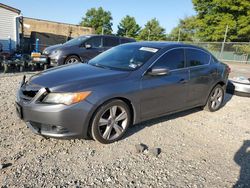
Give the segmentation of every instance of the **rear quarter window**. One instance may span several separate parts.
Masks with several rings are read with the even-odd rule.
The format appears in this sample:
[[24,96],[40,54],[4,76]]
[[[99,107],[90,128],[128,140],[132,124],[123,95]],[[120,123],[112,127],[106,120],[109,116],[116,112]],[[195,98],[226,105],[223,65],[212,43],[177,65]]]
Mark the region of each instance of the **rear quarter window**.
[[210,63],[211,56],[209,55],[211,54],[209,54],[204,51],[196,49],[186,49],[186,54],[187,66],[190,67],[205,65]]

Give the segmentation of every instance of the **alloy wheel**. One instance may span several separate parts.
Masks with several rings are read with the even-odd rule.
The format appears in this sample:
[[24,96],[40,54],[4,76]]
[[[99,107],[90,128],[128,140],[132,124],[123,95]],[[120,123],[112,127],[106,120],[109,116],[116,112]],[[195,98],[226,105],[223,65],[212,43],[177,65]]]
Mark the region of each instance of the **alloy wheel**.
[[211,104],[211,108],[214,110],[218,109],[221,105],[223,100],[223,92],[222,88],[218,87],[213,91],[213,92],[210,99]]
[[70,64],[75,63],[80,61],[76,58],[74,57],[69,58],[66,62],[66,64]]
[[121,106],[113,106],[104,111],[104,112],[99,119],[98,126],[100,134],[104,140],[113,140],[119,137],[125,130],[127,126],[128,120],[128,115],[126,110]]

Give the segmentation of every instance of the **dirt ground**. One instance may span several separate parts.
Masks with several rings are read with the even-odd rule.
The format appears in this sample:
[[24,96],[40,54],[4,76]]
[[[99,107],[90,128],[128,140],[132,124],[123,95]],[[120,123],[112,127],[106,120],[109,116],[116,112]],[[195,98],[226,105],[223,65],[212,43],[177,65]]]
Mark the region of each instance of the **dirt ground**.
[[[22,78],[22,74],[9,74],[0,77],[0,163],[8,166],[0,170],[0,186],[5,187],[214,187],[231,187],[235,186],[250,187],[250,99],[227,94],[223,108],[217,112],[211,113],[198,109],[194,109],[150,121],[131,127],[123,140],[110,145],[102,145],[91,140],[67,140],[47,139],[33,134],[16,116],[14,106],[17,87]],[[156,158],[146,151],[139,154],[135,152],[135,146],[138,142],[145,144],[150,148],[156,147],[161,149],[161,154]],[[232,71],[238,65],[231,65]]]

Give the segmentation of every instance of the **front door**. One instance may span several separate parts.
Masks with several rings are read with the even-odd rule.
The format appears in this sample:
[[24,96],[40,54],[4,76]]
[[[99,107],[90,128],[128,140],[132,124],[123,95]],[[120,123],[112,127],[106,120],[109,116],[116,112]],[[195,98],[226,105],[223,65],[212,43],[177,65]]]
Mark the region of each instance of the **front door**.
[[141,116],[142,120],[147,119],[161,115],[179,110],[185,108],[186,104],[187,90],[188,92],[187,86],[189,79],[189,70],[185,68],[184,50],[181,48],[178,49],[175,49],[168,52],[159,59],[152,67],[153,70],[156,67],[164,67],[169,69],[169,74],[161,76],[151,76],[146,73],[141,80],[141,97],[140,101],[141,107]]
[[[89,60],[95,57],[104,51],[103,48],[102,41],[102,37],[98,36],[94,36],[96,37],[92,37],[85,42],[83,47],[82,48],[81,56],[83,60]],[[90,44],[91,48],[86,49],[85,46]]]

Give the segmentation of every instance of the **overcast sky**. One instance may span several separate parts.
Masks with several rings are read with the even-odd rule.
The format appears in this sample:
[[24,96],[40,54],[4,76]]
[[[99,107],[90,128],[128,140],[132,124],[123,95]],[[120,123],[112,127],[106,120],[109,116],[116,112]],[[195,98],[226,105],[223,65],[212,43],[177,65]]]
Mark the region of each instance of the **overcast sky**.
[[94,7],[102,7],[106,10],[111,11],[113,18],[113,31],[116,32],[117,30],[117,26],[122,18],[127,15],[130,15],[135,17],[139,25],[144,26],[146,22],[152,18],[157,18],[160,22],[161,25],[165,28],[167,33],[169,33],[173,27],[174,27],[178,24],[178,20],[187,16],[190,16],[195,14],[191,0],[124,0],[43,0],[39,1],[29,0],[1,0],[1,3],[8,5],[21,10],[23,15],[23,16],[36,18],[67,23],[75,24],[79,24],[81,17],[85,14],[87,9]]

